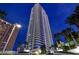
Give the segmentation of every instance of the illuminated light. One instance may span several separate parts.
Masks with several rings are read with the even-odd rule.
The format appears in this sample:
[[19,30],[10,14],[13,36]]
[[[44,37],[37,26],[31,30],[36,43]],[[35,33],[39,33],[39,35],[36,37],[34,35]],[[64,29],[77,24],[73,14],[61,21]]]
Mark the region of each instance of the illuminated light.
[[41,49],[37,49],[34,53],[37,55],[39,55],[41,53]]
[[57,51],[63,51],[63,49],[58,48]]
[[17,27],[20,28],[21,28],[21,25],[20,24],[16,24]]
[[34,52],[36,53],[34,54],[39,55],[39,52],[37,51]]
[[41,53],[41,49],[38,49],[38,52]]
[[54,53],[53,49],[52,51],[51,49],[50,53]]
[[23,50],[26,52],[30,52],[30,50]]

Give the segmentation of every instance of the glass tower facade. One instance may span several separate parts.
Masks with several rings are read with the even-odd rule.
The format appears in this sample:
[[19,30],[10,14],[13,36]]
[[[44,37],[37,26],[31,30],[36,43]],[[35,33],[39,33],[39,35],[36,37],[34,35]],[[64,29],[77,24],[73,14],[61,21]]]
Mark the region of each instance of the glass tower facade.
[[28,43],[28,47],[31,51],[35,49],[39,48],[43,45],[45,45],[46,49],[46,51],[49,51],[51,46],[53,43],[51,31],[49,23],[47,14],[46,13],[43,8],[42,8],[40,4],[35,4],[31,11],[30,19],[28,29],[27,35],[27,39],[26,39]]

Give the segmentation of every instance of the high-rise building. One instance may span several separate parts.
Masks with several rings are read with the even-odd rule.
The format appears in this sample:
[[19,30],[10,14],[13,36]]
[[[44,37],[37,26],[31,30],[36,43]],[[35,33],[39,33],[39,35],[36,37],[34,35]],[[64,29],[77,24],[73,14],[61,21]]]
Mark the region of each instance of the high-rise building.
[[51,31],[49,23],[49,20],[47,15],[43,8],[42,8],[40,4],[35,4],[31,11],[30,19],[28,28],[27,37],[26,41],[28,42],[28,46],[31,51],[32,51],[39,48],[43,45],[45,45],[46,49],[46,51],[49,51],[51,46],[53,43]]
[[20,25],[16,24],[14,24],[14,25],[5,21],[1,19],[0,20],[0,51],[4,51],[2,52],[8,51],[12,51],[13,46],[17,36],[19,29]]

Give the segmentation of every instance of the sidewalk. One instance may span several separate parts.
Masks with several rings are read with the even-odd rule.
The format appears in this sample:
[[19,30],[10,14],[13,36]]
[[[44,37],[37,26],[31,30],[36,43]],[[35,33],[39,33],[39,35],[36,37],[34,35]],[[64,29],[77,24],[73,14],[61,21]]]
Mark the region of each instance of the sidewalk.
[[77,46],[77,48],[69,50],[67,51],[71,53],[75,53],[79,54],[79,46]]

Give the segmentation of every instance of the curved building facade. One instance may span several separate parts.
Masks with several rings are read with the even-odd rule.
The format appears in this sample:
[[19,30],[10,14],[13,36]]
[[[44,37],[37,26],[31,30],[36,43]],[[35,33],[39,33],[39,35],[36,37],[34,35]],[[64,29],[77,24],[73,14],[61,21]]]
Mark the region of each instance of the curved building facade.
[[51,31],[49,23],[48,17],[46,13],[43,8],[42,8],[40,4],[35,4],[31,11],[30,19],[28,28],[27,37],[28,46],[31,51],[35,49],[39,48],[43,45],[45,45],[46,49],[46,51],[49,51],[50,48],[53,43]]

